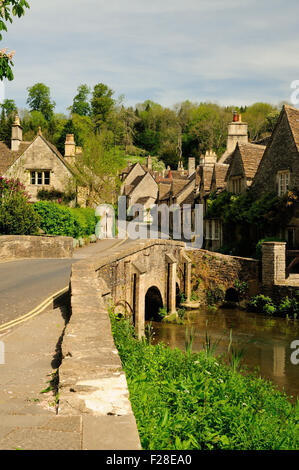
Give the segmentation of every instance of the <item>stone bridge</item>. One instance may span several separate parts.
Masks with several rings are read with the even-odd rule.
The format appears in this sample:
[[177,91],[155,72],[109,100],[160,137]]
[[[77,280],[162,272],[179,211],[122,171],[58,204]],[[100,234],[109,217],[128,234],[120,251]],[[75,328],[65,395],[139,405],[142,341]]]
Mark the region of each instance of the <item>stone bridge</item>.
[[[226,290],[233,285],[234,279],[247,280],[256,280],[258,273],[258,263],[253,260],[219,256],[199,250],[186,250],[183,242],[160,240],[136,241],[131,240],[114,244],[103,258],[103,253],[73,264],[71,280],[71,318],[65,329],[62,345],[62,363],[59,369],[60,385],[60,398],[59,413],[64,415],[75,414],[87,414],[102,420],[107,428],[107,434],[116,432],[122,436],[131,436],[137,448],[139,446],[135,419],[131,408],[125,374],[112,336],[108,307],[112,303],[117,306],[117,312],[123,309],[133,316],[139,337],[144,334],[145,320],[163,306],[171,313],[176,311],[177,291],[184,293],[187,300],[190,298],[192,285],[200,274],[202,280],[201,284],[209,288],[221,281]],[[196,271],[199,265],[202,272]]]
[[185,250],[185,244],[181,242],[159,240],[151,241],[136,242],[132,248],[125,247],[120,251],[96,262],[95,267],[96,275],[100,282],[103,296],[106,306],[111,299],[118,310],[131,314],[139,336],[143,336],[145,321],[153,317],[157,317],[159,308],[164,307],[170,315],[176,312],[178,293],[184,294],[185,298],[189,301],[191,293],[191,261]]

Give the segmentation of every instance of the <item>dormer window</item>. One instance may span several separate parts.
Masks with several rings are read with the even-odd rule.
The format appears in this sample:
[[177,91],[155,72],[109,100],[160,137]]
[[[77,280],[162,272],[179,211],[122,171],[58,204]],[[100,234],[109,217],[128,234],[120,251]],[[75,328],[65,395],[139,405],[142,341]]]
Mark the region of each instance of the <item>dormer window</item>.
[[240,194],[241,192],[241,177],[233,177],[231,180],[231,192],[235,194]]
[[290,183],[290,171],[288,170],[284,171],[282,171],[278,172],[278,195],[281,196],[282,196],[287,193]]

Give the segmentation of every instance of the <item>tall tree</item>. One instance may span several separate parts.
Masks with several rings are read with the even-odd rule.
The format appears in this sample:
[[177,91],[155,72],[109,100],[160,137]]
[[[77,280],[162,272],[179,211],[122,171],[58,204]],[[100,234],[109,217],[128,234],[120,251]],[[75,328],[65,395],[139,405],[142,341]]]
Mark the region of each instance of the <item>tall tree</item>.
[[50,91],[49,87],[42,83],[37,83],[31,87],[27,88],[28,92],[28,96],[27,103],[30,107],[30,111],[40,111],[44,116],[47,121],[50,121],[53,116],[54,110],[56,103],[51,100]]
[[[7,22],[13,23],[13,17],[22,17],[25,13],[25,9],[29,7],[29,3],[25,0],[1,0],[0,5],[0,42],[3,38],[2,31],[7,31]],[[1,81],[5,78],[11,81],[14,77],[12,72],[14,51],[9,53],[7,49],[2,49],[0,52],[0,79]]]
[[96,129],[98,130],[103,127],[107,120],[109,115],[113,109],[115,102],[113,98],[113,94],[114,94],[113,90],[103,83],[98,83],[100,84],[95,85],[93,92],[91,103],[92,116],[94,120]]
[[74,97],[73,104],[71,107],[71,113],[73,114],[77,114],[81,116],[89,116],[91,112],[91,107],[89,101],[89,96],[91,92],[90,88],[85,84],[78,86],[77,93],[78,94]]
[[1,105],[0,105],[5,114],[6,117],[8,117],[17,112],[17,108],[14,100],[10,99],[5,99]]

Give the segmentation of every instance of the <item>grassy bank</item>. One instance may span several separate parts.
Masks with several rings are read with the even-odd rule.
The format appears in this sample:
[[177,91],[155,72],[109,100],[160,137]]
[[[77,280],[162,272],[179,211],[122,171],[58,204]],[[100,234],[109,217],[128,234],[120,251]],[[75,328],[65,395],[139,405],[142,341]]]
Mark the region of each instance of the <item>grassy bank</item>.
[[114,338],[126,373],[132,406],[136,419],[143,449],[163,450],[202,449],[234,449],[245,450],[274,449],[299,449],[299,404],[293,406],[285,395],[276,390],[270,383],[253,376],[244,376],[227,366],[222,364],[209,353],[184,353],[177,349],[173,350],[161,344],[154,346],[138,341],[134,336],[134,331],[126,319],[118,320],[112,315],[111,319]]

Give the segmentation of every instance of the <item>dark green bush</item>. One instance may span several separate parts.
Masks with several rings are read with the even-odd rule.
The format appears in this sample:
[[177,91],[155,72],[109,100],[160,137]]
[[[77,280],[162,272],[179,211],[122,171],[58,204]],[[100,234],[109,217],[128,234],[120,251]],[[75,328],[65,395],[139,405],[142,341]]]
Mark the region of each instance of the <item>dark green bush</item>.
[[298,315],[299,309],[299,302],[294,298],[284,297],[286,298],[283,298],[278,306],[278,311],[280,315],[292,317],[296,319]]
[[276,313],[276,307],[274,303],[270,297],[265,296],[261,294],[260,294],[251,298],[247,306],[248,311],[259,313],[263,313],[267,314],[272,315]]
[[247,306],[247,310],[251,312],[262,313],[269,315],[276,315],[284,317],[288,316],[296,319],[298,315],[299,311],[299,301],[295,297],[293,298],[286,297],[281,299],[280,304],[275,304],[273,300],[269,297],[260,294],[251,298]]
[[33,206],[27,202],[23,196],[19,194],[15,194],[0,203],[0,234],[13,235],[35,235],[39,233],[40,218],[34,210]]
[[38,234],[40,219],[34,210],[33,206],[29,202],[29,197],[25,191],[25,187],[16,179],[6,179],[0,176],[0,234],[29,235],[33,235]]
[[51,202],[41,201],[34,204],[35,211],[41,216],[41,229],[47,234],[65,236],[70,236],[76,238],[87,236],[95,233],[95,228],[97,221],[94,209],[88,208],[76,209]]

